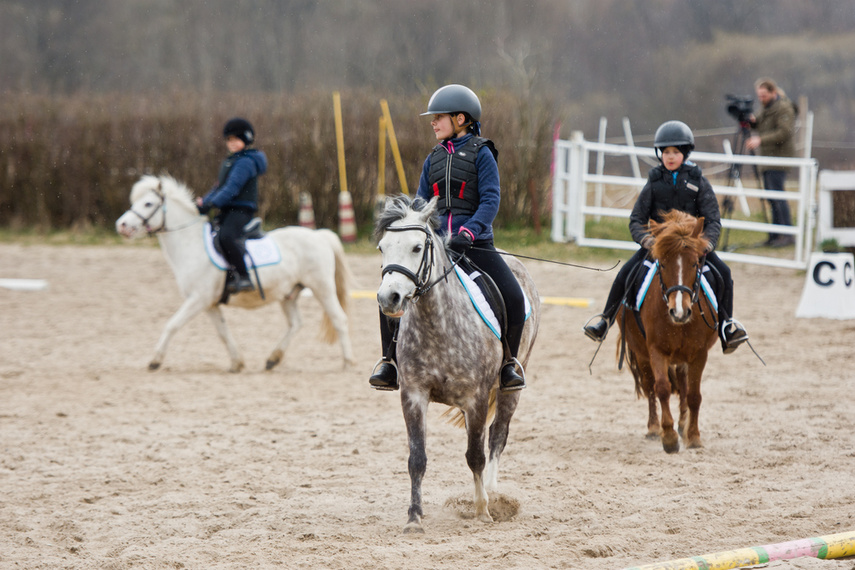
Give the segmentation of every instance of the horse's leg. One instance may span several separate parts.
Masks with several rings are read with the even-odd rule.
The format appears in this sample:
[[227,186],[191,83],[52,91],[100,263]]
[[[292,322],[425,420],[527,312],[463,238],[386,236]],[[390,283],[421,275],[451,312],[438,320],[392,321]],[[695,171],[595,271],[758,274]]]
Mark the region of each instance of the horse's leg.
[[674,422],[670,407],[670,397],[672,390],[672,385],[669,377],[668,370],[669,365],[667,360],[664,355],[656,351],[650,350],[651,366],[655,376],[654,389],[656,395],[659,400],[661,409],[661,439],[664,450],[668,453],[674,453],[679,451],[679,438],[677,433],[674,429]]
[[403,389],[401,395],[403,412],[408,435],[409,449],[408,469],[411,481],[411,502],[408,511],[408,522],[403,529],[404,533],[424,533],[421,523],[422,514],[421,485],[426,469],[427,460],[425,448],[426,428],[426,413],[428,402],[427,395]]
[[285,351],[291,340],[303,325],[298,306],[299,292],[290,295],[279,301],[284,314],[286,322],[286,327],[284,335],[268,358],[265,369],[270,370],[280,363]]
[[231,361],[230,372],[236,373],[241,371],[244,367],[244,363],[236,343],[229,330],[219,306],[215,305],[206,310],[206,314],[210,318],[216,329],[219,336],[225,345],[229,353]]
[[149,364],[149,369],[154,370],[158,369],[162,363],[167,346],[173,335],[182,327],[205,308],[207,303],[195,294],[186,299],[179,309],[168,321],[155,347],[155,354]]
[[488,496],[483,479],[486,460],[484,448],[487,408],[487,401],[480,406],[471,407],[464,412],[467,432],[467,446],[466,457],[467,463],[473,475],[475,491],[474,498],[476,517],[484,523],[493,522],[488,509]]
[[670,369],[671,378],[678,391],[679,397],[679,407],[678,434],[685,439],[688,420],[687,387],[687,371],[688,369],[686,364],[679,364]]
[[689,412],[689,416],[688,429],[686,433],[687,448],[699,448],[703,447],[700,436],[699,429],[699,410],[702,402],[701,387],[702,374],[709,354],[705,351],[700,351],[700,354],[696,357],[688,368],[688,392],[687,396]]
[[355,363],[349,332],[348,321],[347,315],[338,300],[334,291],[326,287],[313,289],[313,293],[322,306],[328,319],[328,324],[334,328],[342,350],[345,367],[354,365]]
[[510,421],[516,409],[520,395],[520,391],[508,392],[497,391],[497,405],[496,414],[489,431],[489,460],[484,478],[486,490],[493,492],[497,491],[498,481],[498,473],[500,457],[507,442]]

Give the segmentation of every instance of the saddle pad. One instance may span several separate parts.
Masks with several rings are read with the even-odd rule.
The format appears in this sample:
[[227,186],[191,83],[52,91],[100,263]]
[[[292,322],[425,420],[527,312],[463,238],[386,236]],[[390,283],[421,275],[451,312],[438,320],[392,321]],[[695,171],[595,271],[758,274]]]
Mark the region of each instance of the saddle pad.
[[[501,329],[499,321],[494,310],[490,305],[480,287],[475,280],[482,273],[476,270],[471,275],[458,265],[453,266],[457,275],[479,315],[488,327],[497,338],[501,338]],[[531,306],[528,298],[523,291],[525,306],[525,318],[528,319],[531,314]]]
[[[281,254],[275,242],[268,236],[262,237],[264,238],[248,240],[246,242],[247,253],[246,260],[247,267],[254,266],[259,267],[278,264],[281,260]],[[206,223],[204,227],[204,239],[206,251],[212,263],[221,270],[227,270],[231,268],[229,264],[216,249],[213,242],[212,228],[210,223]]]
[[[645,259],[643,262],[648,269],[640,286],[636,299],[636,309],[640,310],[649,288],[659,267],[658,261],[654,262]],[[701,288],[715,311],[718,312],[718,301],[712,288],[705,275],[710,270],[709,266],[705,265],[702,271],[701,278]]]

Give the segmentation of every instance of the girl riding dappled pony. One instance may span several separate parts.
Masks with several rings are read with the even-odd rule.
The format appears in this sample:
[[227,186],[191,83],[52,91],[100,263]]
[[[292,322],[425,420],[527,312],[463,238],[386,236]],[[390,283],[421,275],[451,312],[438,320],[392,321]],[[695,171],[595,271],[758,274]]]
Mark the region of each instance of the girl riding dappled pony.
[[662,215],[671,210],[679,210],[705,219],[703,234],[709,243],[705,262],[716,269],[721,277],[722,294],[719,303],[719,333],[724,353],[730,354],[742,343],[748,340],[748,334],[740,323],[732,318],[733,308],[733,285],[730,269],[714,252],[721,230],[719,205],[710,183],[702,176],[701,169],[687,159],[694,146],[693,133],[685,123],[678,121],[669,121],[662,124],[655,133],[654,146],[660,165],[650,170],[648,180],[635,204],[631,214],[629,226],[633,239],[642,246],[623,266],[613,283],[603,312],[597,322],[585,326],[583,330],[588,337],[598,342],[603,341],[627,292],[627,280],[635,275],[636,269],[648,255],[655,241],[648,228],[651,219],[662,223]]
[[[505,302],[507,318],[507,341],[510,357],[504,362],[500,376],[500,389],[504,391],[519,390],[525,387],[524,377],[515,370],[519,364],[516,359],[525,322],[525,300],[518,282],[494,246],[492,224],[500,205],[500,185],[496,157],[498,153],[490,140],[480,136],[481,103],[476,94],[465,86],[452,84],[442,87],[433,94],[423,115],[432,116],[431,125],[438,142],[424,162],[417,195],[427,201],[438,196],[437,210],[443,220],[438,234],[451,237],[447,247],[458,255],[464,254],[496,283]],[[383,359],[370,378],[370,385],[378,390],[398,390],[398,381],[395,363],[395,335],[396,321],[380,314]]]

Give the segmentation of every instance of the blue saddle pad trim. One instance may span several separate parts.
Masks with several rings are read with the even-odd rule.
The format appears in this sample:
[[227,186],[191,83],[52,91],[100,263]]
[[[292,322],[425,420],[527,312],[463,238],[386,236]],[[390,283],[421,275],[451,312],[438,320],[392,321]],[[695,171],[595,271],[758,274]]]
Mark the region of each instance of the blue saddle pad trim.
[[[654,262],[644,259],[643,264],[649,268],[640,287],[636,299],[636,307],[640,310],[647,293],[655,275],[659,268],[658,261]],[[712,288],[705,275],[710,270],[708,266],[704,266],[701,276],[701,288],[704,294],[711,304],[714,310],[718,313],[718,301]]]
[[[454,268],[457,276],[467,293],[474,307],[483,321],[497,338],[501,338],[501,331],[498,319],[493,309],[489,304],[486,298],[474,279],[482,274],[477,271],[470,276],[460,267],[455,264]],[[525,321],[529,318],[532,312],[532,308],[528,298],[523,290],[525,305]]]

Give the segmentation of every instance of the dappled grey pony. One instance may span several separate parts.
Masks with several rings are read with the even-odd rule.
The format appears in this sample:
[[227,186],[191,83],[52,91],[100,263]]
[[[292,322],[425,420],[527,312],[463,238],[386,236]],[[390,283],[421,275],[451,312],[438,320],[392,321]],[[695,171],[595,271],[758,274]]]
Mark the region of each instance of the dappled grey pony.
[[[453,268],[442,241],[435,233],[439,221],[435,215],[436,199],[428,203],[418,199],[414,204],[406,195],[388,199],[375,229],[382,255],[382,282],[376,295],[384,315],[400,319],[397,354],[402,407],[409,439],[409,472],[411,480],[411,502],[405,532],[422,532],[421,483],[426,470],[425,436],[428,402],[443,403],[459,410],[458,423],[465,422],[468,440],[466,459],[474,478],[476,516],[483,522],[492,522],[488,507],[488,490],[496,491],[499,459],[507,441],[509,424],[522,392],[502,392],[497,389],[503,356],[502,343],[482,320]],[[518,357],[524,367],[527,363],[538,331],[540,300],[531,277],[516,258],[507,258],[508,264],[520,283],[532,308],[524,329]],[[489,432],[489,465],[484,452],[486,424],[494,416]]]
[[[127,238],[156,234],[185,301],[168,322],[158,342],[148,368],[155,370],[161,365],[169,341],[174,333],[199,313],[207,313],[231,356],[231,372],[239,372],[245,365],[233,338],[226,325],[219,303],[227,273],[215,264],[205,242],[205,217],[199,214],[192,195],[186,186],[167,176],[143,176],[133,187],[131,193],[131,208],[116,221],[117,232]],[[257,275],[264,290],[264,297],[257,290],[230,295],[227,305],[253,309],[275,301],[279,302],[286,318],[286,331],[267,360],[266,368],[270,369],[280,362],[287,346],[301,326],[302,321],[297,304],[301,291],[306,288],[312,291],[324,310],[322,332],[326,341],[339,340],[346,366],[354,362],[348,327],[347,307],[350,275],[342,245],[337,235],[329,230],[313,230],[301,227],[286,227],[271,231],[267,235],[278,250],[278,261],[259,267]]]

